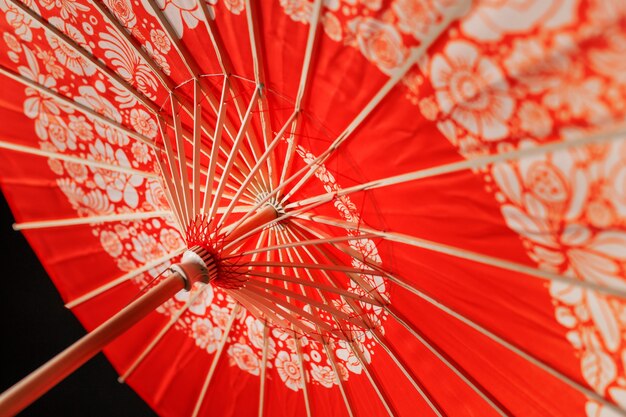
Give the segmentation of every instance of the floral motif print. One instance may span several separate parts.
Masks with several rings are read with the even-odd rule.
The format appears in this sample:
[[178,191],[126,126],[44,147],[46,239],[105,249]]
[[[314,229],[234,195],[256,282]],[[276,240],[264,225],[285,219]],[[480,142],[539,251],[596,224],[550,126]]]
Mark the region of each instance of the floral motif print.
[[284,351],[280,351],[277,355],[275,362],[276,369],[281,379],[287,387],[295,391],[297,391],[302,388],[304,383],[298,358],[296,354],[290,354]]
[[509,133],[508,126],[508,121],[514,111],[514,101],[508,94],[509,87],[500,69],[490,60],[479,55],[479,51],[472,44],[462,41],[457,41],[447,44],[442,54],[436,54],[432,59],[430,71],[430,77],[432,85],[436,89],[435,96],[441,112],[447,115],[459,125],[471,133],[487,140],[496,140],[504,138]]

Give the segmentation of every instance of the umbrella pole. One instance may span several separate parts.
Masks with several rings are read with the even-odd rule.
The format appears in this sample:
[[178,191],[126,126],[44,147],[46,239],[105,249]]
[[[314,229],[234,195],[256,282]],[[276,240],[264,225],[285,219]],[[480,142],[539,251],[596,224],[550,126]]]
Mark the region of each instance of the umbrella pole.
[[[160,283],[140,297],[95,329],[0,395],[0,417],[14,416],[33,402],[102,350],[106,345],[123,333],[182,289],[189,289],[197,280],[208,281],[215,277],[208,277],[206,265],[201,265],[194,261],[186,262],[178,264],[171,274]],[[225,242],[229,242],[275,219],[279,216],[272,206],[267,206],[253,215],[236,229],[225,233]]]
[[13,416],[29,405],[102,350],[102,348],[185,287],[186,282],[179,272],[174,272],[154,288],[119,312],[90,333],[79,340],[6,391],[0,397],[0,416]]

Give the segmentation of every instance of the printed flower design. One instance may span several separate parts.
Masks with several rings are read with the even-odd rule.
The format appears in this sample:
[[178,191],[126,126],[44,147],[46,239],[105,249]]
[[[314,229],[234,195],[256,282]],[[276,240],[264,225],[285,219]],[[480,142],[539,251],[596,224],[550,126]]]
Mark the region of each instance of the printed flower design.
[[160,210],[169,209],[169,205],[165,191],[163,187],[158,180],[153,179],[148,181],[146,192],[146,199],[147,203],[151,205],[155,210]]
[[280,351],[277,355],[275,361],[275,367],[281,379],[290,390],[297,391],[303,388],[304,381],[301,372],[300,364],[297,355],[288,353],[284,351]]
[[244,10],[245,4],[243,0],[223,0],[225,7],[232,13],[236,15],[239,15]]
[[130,121],[133,128],[139,133],[149,138],[155,138],[157,131],[157,127],[156,123],[149,113],[141,109],[133,108],[130,113]]
[[[280,4],[283,8],[285,13],[293,20],[297,22],[308,23],[312,12],[312,3],[306,0],[280,0]],[[243,8],[243,1],[242,6]]]
[[508,121],[512,115],[516,103],[508,94],[509,87],[501,71],[490,59],[480,56],[479,52],[474,45],[464,41],[455,41],[447,44],[443,54],[439,53],[433,57],[430,68],[430,78],[435,91],[435,96],[441,111],[469,132],[489,141],[502,139],[509,134]]
[[41,0],[40,3],[45,9],[50,10],[56,8],[60,10],[60,14],[61,18],[66,20],[69,19],[75,22],[77,19],[79,13],[83,13],[91,10],[86,6],[77,1],[67,0]]
[[401,38],[394,26],[382,22],[373,18],[364,18],[358,17],[349,22],[348,27],[354,35],[358,46],[361,52],[366,58],[372,62],[384,73],[390,75],[399,67],[403,64],[406,56],[406,52]]
[[137,23],[137,18],[132,8],[131,4],[129,0],[105,0],[106,5],[115,15],[122,25],[128,29],[132,29]]
[[[191,304],[188,309],[193,314],[202,317],[206,315],[208,309],[211,305],[214,295],[213,287],[209,284],[204,286],[200,286],[191,291],[181,291],[174,297],[179,301],[187,303],[192,300]],[[176,249],[177,249],[183,246],[177,246]],[[159,244],[163,244],[162,239]]]
[[109,255],[115,258],[121,254],[123,250],[123,246],[121,242],[116,233],[108,231],[103,231],[100,235],[100,241],[102,246]]
[[[46,32],[46,37],[50,46],[54,53],[59,63],[75,74],[82,76],[92,76],[96,71],[96,67],[90,62],[51,33]],[[48,20],[52,25],[56,26],[75,42],[88,51],[92,52],[91,48],[87,44],[82,32],[70,24],[65,22],[57,17],[53,17]]]
[[167,251],[174,251],[180,248],[184,247],[184,243],[179,234],[175,229],[163,228],[160,233],[160,241]]
[[171,43],[169,38],[167,34],[163,30],[159,29],[154,29],[150,31],[150,37],[153,44],[161,53],[166,54],[170,51],[171,47]]
[[133,247],[131,254],[134,259],[142,263],[146,263],[162,257],[165,253],[164,249],[154,236],[142,231],[131,239]]
[[566,25],[573,21],[576,14],[578,1],[574,0],[521,0],[512,2],[505,0],[480,1],[473,9],[470,15],[462,21],[461,27],[464,33],[469,36],[481,41],[496,41],[508,34],[524,33],[535,27],[541,26],[548,29],[555,29]]
[[215,352],[222,336],[222,332],[218,327],[214,327],[210,319],[204,318],[198,318],[192,323],[191,330],[196,345],[210,353]]
[[[94,182],[99,188],[105,191],[112,202],[119,202],[123,200],[128,207],[134,208],[138,207],[139,201],[139,196],[136,188],[140,186],[144,180],[140,175],[130,175],[99,168],[92,168],[94,175]],[[117,149],[115,152],[112,147],[98,139],[95,144],[89,146],[90,150],[95,160],[116,164],[121,166],[130,167],[130,163],[122,149]]]
[[336,376],[331,367],[327,366],[322,366],[312,363],[311,364],[311,377],[321,385],[327,388],[332,388],[333,384],[337,384]]
[[436,22],[441,17],[436,5],[432,0],[396,0],[392,5],[392,9],[398,18],[398,28],[403,32],[411,35],[418,39],[422,39]]
[[235,363],[240,369],[257,376],[260,374],[260,365],[258,357],[256,355],[248,345],[239,343],[235,343],[229,347],[228,352],[229,355]]
[[[100,95],[100,94],[93,86],[82,86],[78,88],[80,96],[75,98],[76,101],[89,107],[98,113],[116,122],[121,124],[122,118],[117,108],[108,100]],[[96,133],[101,137],[105,137],[108,143],[121,146],[125,145],[129,142],[129,138],[118,130],[97,120],[94,123]]]

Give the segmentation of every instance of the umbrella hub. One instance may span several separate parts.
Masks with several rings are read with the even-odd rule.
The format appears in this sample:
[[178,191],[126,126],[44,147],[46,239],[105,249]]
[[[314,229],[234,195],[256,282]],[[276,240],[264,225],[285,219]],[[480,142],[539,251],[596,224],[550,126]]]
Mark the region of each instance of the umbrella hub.
[[211,283],[222,288],[234,289],[242,287],[247,280],[247,269],[230,262],[224,261],[229,252],[230,244],[239,242],[243,243],[257,232],[274,221],[281,215],[274,205],[268,204],[239,224],[230,227],[226,227],[219,231],[212,230],[209,219],[205,216],[199,216],[187,227],[186,240],[189,249],[184,253],[181,263],[174,265],[171,269],[181,274],[185,279],[186,283],[185,287],[188,291],[195,282]]

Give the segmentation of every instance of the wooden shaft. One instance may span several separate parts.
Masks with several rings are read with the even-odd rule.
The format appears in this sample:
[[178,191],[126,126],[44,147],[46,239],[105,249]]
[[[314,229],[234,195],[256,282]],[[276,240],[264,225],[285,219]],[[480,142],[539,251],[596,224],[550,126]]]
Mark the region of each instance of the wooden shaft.
[[89,334],[85,336],[6,391],[0,397],[0,417],[14,416],[57,384],[100,351],[109,343],[174,295],[185,287],[185,279],[178,273],[174,272],[159,284],[116,314]]

